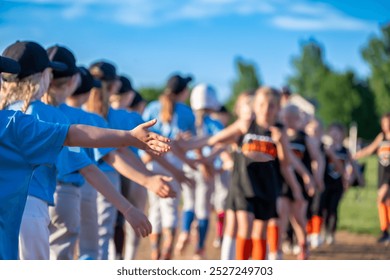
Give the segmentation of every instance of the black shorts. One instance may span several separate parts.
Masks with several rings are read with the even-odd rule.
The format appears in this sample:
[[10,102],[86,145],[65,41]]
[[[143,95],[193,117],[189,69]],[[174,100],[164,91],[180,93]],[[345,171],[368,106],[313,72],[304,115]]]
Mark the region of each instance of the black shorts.
[[[282,197],[286,197],[287,198],[291,201],[295,201],[291,187],[286,183],[283,183],[281,194]],[[306,191],[303,180],[300,176],[296,175],[297,180],[301,189],[302,194],[305,200],[309,202],[310,198]]]
[[385,184],[390,184],[390,166],[384,166],[379,163],[378,168],[378,188]]
[[255,216],[255,219],[264,220],[268,220],[274,218],[278,218],[277,210],[276,205],[276,200],[264,200],[256,197],[252,198],[245,198],[242,191],[232,186],[232,187],[229,191],[226,204],[226,210],[241,211],[245,211],[251,213]]

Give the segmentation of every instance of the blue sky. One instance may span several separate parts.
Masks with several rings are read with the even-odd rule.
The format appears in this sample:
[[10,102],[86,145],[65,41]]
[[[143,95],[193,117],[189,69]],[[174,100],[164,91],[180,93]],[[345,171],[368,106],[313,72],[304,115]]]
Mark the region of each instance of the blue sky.
[[105,59],[113,62],[117,67],[118,73],[129,75],[136,87],[162,85],[170,74],[177,71],[195,76],[195,83],[204,82],[212,84],[217,88],[220,99],[224,101],[230,95],[230,85],[235,76],[234,58],[239,56],[257,64],[260,75],[264,83],[278,87],[284,85],[286,78],[291,72],[291,58],[299,53],[300,43],[313,37],[325,47],[325,60],[336,70],[354,69],[361,77],[367,76],[369,69],[360,56],[360,50],[372,35],[378,34],[380,25],[384,24],[390,20],[390,2],[386,0],[345,0],[341,1],[283,0],[115,0],[108,1],[98,0],[35,0],[31,1],[15,0],[1,0],[0,5],[0,50],[17,40],[30,40],[40,42],[45,48],[57,43],[66,46],[74,52],[79,63],[86,66],[98,59]]

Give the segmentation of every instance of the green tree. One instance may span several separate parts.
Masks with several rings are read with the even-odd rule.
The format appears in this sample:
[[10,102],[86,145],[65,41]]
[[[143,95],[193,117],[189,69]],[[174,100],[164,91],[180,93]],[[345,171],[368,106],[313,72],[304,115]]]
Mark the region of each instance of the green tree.
[[323,79],[331,72],[329,68],[325,63],[323,55],[324,51],[319,43],[313,39],[301,43],[301,54],[292,58],[293,73],[287,80],[293,92],[297,93],[310,100],[315,100],[318,92],[321,88]]
[[352,119],[357,123],[358,127],[358,136],[368,141],[372,140],[377,135],[380,130],[380,124],[378,115],[376,112],[375,97],[369,86],[367,81],[363,81],[359,80],[354,85],[356,89],[359,94],[361,100],[360,105],[352,111]]
[[139,91],[140,93],[145,100],[149,102],[152,101],[157,100],[159,96],[160,96],[164,89],[163,87],[143,87],[139,89]]
[[355,76],[352,71],[348,71],[344,73],[329,72],[323,79],[317,92],[318,108],[318,114],[325,124],[329,124],[335,121],[340,122],[347,126],[354,120],[352,114],[361,104],[361,100],[359,92],[355,86]]
[[371,37],[366,46],[362,49],[361,53],[363,58],[369,65],[371,72],[369,79],[369,85],[375,97],[376,111],[380,116],[390,110],[390,24],[381,28],[381,33],[379,37],[375,36]]
[[228,101],[226,105],[229,111],[232,111],[237,98],[240,93],[244,91],[253,90],[257,89],[261,85],[261,81],[260,76],[258,73],[257,67],[254,62],[247,61],[239,57],[235,59],[235,66],[237,74],[237,78],[233,81],[232,86],[232,95]]

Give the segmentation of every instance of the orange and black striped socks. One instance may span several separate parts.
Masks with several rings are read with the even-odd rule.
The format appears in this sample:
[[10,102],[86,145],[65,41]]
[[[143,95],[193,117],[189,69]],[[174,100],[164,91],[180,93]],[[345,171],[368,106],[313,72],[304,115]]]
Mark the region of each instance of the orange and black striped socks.
[[312,232],[310,233],[315,234],[320,234],[322,225],[322,221],[323,221],[322,217],[316,215],[312,217],[311,222],[312,228]]
[[313,223],[312,219],[309,219],[306,224],[306,231],[307,235],[309,235],[313,233]]
[[248,260],[251,255],[252,251],[252,241],[251,239],[247,239],[239,236],[237,236],[236,241],[236,260]]
[[276,225],[268,225],[267,228],[267,240],[269,251],[269,252],[274,254],[278,253],[279,245],[279,227]]
[[252,239],[253,246],[252,255],[252,259],[255,260],[265,260],[266,258],[267,244],[267,240],[265,239]]
[[390,214],[389,210],[390,207],[388,206],[384,203],[379,203],[378,206],[378,210],[380,226],[382,232],[387,231],[389,226],[390,221],[389,220]]

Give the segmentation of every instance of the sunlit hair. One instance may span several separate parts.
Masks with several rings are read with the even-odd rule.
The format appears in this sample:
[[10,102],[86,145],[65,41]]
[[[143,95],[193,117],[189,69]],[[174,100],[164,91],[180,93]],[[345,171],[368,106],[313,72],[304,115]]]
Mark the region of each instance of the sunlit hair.
[[255,91],[242,91],[237,97],[236,101],[234,105],[233,112],[236,117],[238,117],[238,112],[240,103],[242,98],[249,97],[249,98],[253,98],[255,93]]
[[159,98],[160,104],[161,102],[161,107],[160,118],[162,122],[168,123],[172,121],[173,114],[176,100],[176,94],[175,94],[168,88],[167,87]]
[[91,89],[89,97],[86,103],[86,107],[87,111],[95,113],[100,115],[106,118],[109,110],[110,104],[109,100],[110,98],[110,94],[109,89],[111,85],[114,82],[101,81],[101,88],[93,88]]
[[24,101],[22,108],[22,112],[26,112],[31,102],[31,101],[38,92],[40,88],[40,84],[42,76],[42,73],[37,73],[24,78],[19,80],[15,74],[2,73],[1,94],[0,109],[2,110],[11,104],[17,101]]
[[280,104],[281,95],[280,91],[272,87],[264,86],[262,86],[257,89],[255,93],[255,98],[259,97],[260,96],[264,96],[268,98],[272,98],[278,104]]
[[68,77],[64,77],[55,79],[52,79],[48,90],[44,95],[43,94],[42,101],[45,103],[53,106],[57,106],[59,105],[55,96],[56,92],[66,86],[68,82],[72,79],[72,76]]

